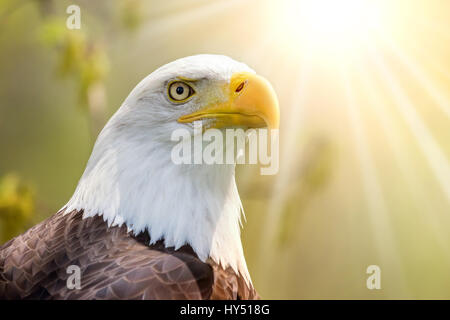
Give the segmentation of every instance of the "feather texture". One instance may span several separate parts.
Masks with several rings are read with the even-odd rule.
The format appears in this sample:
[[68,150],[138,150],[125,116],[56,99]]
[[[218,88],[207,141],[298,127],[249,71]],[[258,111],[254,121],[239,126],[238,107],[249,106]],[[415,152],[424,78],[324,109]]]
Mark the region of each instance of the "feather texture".
[[[61,213],[56,214],[0,247],[0,299],[239,299],[258,298],[253,288],[247,286],[244,280],[230,269],[224,269],[212,261],[205,263],[198,258],[190,246],[184,246],[176,250],[167,247],[160,241],[148,246],[150,239],[147,232],[132,237],[125,226],[108,227],[107,223],[99,216],[82,219],[82,212],[72,212],[65,215]],[[69,289],[66,284],[69,275],[66,271],[69,265],[78,265],[81,269],[81,289]]]

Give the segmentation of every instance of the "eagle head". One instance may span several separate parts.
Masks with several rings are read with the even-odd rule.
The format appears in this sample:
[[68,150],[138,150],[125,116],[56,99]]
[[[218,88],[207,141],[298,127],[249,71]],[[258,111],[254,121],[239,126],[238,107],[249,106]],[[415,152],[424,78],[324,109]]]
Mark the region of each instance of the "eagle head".
[[203,127],[224,130],[228,128],[258,128],[262,127],[277,128],[279,123],[279,114],[277,98],[269,82],[244,64],[222,55],[196,55],[176,60],[161,67],[146,77],[134,88],[118,110],[99,134],[86,168],[70,201],[64,207],[64,212],[83,211],[85,217],[100,215],[112,226],[125,224],[130,232],[137,234],[144,231],[148,232],[152,243],[162,239],[166,246],[178,248],[186,244],[191,246],[201,260],[211,259],[225,267],[230,267],[250,281],[240,239],[240,218],[243,211],[234,177],[235,164],[212,165],[175,164],[171,157],[175,142],[171,137],[176,129],[186,129],[191,135],[195,135],[194,123],[201,123]]

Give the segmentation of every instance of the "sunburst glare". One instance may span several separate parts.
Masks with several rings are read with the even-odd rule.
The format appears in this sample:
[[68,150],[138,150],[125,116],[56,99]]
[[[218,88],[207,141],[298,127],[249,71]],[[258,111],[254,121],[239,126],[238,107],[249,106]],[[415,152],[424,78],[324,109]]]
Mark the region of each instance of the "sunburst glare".
[[[247,219],[241,234],[247,264],[256,287],[263,298],[363,298],[450,298],[450,244],[450,1],[434,0],[189,0],[155,1],[129,0],[106,2],[81,1],[81,30],[66,29],[66,9],[73,1],[23,1],[5,0],[0,6],[2,29],[0,33],[0,138],[0,148],[5,154],[0,160],[0,185],[9,181],[7,173],[17,172],[36,184],[37,207],[43,211],[36,221],[59,209],[72,193],[99,131],[139,81],[157,68],[179,58],[204,53],[221,54],[245,63],[272,84],[280,105],[280,168],[276,176],[260,176],[258,166],[237,165],[236,180]],[[383,290],[367,290],[366,269],[370,264],[381,267]],[[91,104],[93,95],[100,101],[102,116],[95,120]],[[79,100],[88,105],[78,109]]]

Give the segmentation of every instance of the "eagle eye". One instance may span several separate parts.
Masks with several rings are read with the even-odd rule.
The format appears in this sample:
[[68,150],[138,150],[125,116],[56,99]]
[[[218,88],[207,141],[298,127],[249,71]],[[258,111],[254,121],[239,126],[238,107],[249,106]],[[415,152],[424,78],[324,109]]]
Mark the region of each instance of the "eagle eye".
[[183,102],[190,98],[195,92],[193,88],[191,86],[184,82],[180,81],[176,81],[169,84],[168,91],[169,98],[173,101],[178,102]]

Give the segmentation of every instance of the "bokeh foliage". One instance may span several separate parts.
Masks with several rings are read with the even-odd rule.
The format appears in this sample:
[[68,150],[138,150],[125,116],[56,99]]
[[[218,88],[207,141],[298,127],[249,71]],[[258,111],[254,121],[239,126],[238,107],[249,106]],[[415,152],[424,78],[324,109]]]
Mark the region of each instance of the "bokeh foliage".
[[[289,0],[249,0],[243,1],[175,0],[171,1],[115,0],[0,0],[0,242],[5,241],[59,210],[71,196],[82,173],[98,132],[138,82],[158,67],[178,58],[199,53],[225,54],[248,64],[272,83],[280,100],[281,114],[280,174],[276,176],[260,176],[256,166],[238,166],[236,177],[247,218],[242,234],[245,255],[254,284],[264,298],[450,298],[449,201],[442,186],[449,171],[439,166],[430,167],[430,162],[447,163],[450,158],[450,138],[449,121],[442,111],[450,99],[448,30],[450,6],[446,1],[383,1],[393,22],[386,33],[428,78],[422,79],[409,72],[408,67],[384,44],[373,51],[385,64],[401,87],[393,90],[362,47],[354,46],[344,55],[320,40],[318,48],[311,50],[311,30],[296,30],[281,11],[280,2],[295,3]],[[382,270],[382,291],[369,291],[366,287],[366,266],[378,264]],[[401,114],[397,97],[403,93],[410,98],[417,122],[413,129]],[[66,7],[77,3],[81,8],[81,30],[66,29]],[[341,72],[344,65],[347,71],[357,115],[350,121],[347,96]],[[426,153],[417,138],[435,143],[435,155]],[[440,94],[433,97],[419,82],[428,79],[431,92]],[[366,40],[376,47],[378,38]],[[436,105],[435,97],[444,103]],[[355,123],[360,126],[355,134]]]
[[[34,27],[26,30],[32,33],[33,46],[53,55],[51,66],[54,79],[70,79],[78,94],[73,104],[87,120],[91,144],[104,123],[106,114],[106,103],[105,82],[109,72],[109,60],[105,40],[111,30],[101,25],[103,17],[95,12],[90,19],[99,22],[90,28],[70,29],[66,26],[66,17],[65,10],[67,3],[62,5],[52,0],[6,1],[0,2],[0,12],[1,22],[6,25],[18,16],[22,16],[22,22],[33,20],[33,17],[38,17]],[[0,242],[4,242],[24,231],[43,216],[47,216],[50,212],[37,212],[36,199],[39,193],[16,174],[0,172]],[[113,6],[119,8],[120,14],[116,17],[117,23],[115,27],[131,32],[135,32],[141,23],[140,0],[127,0]],[[18,41],[14,38],[2,40],[10,44]],[[11,26],[18,22],[12,21]],[[49,209],[44,204],[42,208]],[[84,15],[88,11],[83,11],[83,19]]]
[[35,211],[35,193],[33,188],[27,183],[14,174],[7,174],[0,179],[0,242],[5,242],[24,230],[24,228],[29,227],[33,219],[33,215]]

